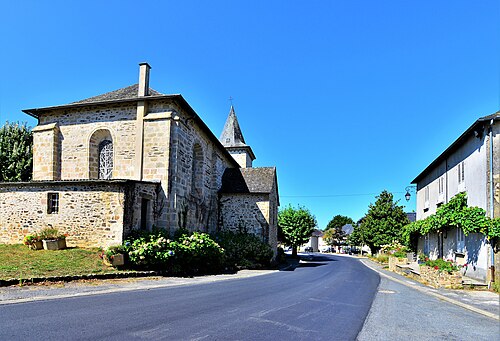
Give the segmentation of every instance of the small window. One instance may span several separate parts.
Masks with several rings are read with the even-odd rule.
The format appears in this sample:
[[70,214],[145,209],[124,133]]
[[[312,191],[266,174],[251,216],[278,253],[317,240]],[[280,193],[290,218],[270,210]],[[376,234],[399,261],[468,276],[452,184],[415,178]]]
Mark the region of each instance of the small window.
[[57,214],[59,210],[59,193],[48,193],[47,204],[47,213],[50,214]]
[[458,182],[459,184],[464,182],[464,177],[465,179],[464,173],[465,175],[464,166],[464,161],[462,161],[462,162],[458,164]]
[[443,194],[444,192],[444,177],[440,177],[439,180],[439,194]]
[[424,211],[428,210],[430,206],[429,201],[429,186],[426,186],[424,190]]
[[457,249],[456,251],[460,253],[463,253],[465,249],[465,238],[463,230],[461,228],[457,228]]

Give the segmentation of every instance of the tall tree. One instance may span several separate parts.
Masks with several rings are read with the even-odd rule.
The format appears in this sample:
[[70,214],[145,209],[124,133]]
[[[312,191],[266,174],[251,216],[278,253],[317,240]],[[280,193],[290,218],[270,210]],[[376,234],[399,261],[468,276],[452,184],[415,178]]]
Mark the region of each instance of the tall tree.
[[312,234],[317,224],[314,215],[311,214],[309,210],[300,206],[293,208],[290,204],[289,206],[279,211],[278,216],[278,226],[281,232],[285,245],[292,247],[292,256],[297,256],[297,248],[308,241]]
[[360,228],[364,242],[368,245],[373,253],[377,252],[382,245],[388,244],[401,237],[402,230],[405,225],[409,223],[408,217],[403,210],[403,206],[396,205],[399,202],[394,202],[393,195],[384,189],[377,198],[375,204],[370,204],[369,207],[368,212],[364,218]]
[[32,147],[33,139],[31,130],[24,124],[6,122],[4,126],[0,128],[0,182],[23,181],[27,181],[31,179],[32,173]]
[[354,225],[354,221],[349,217],[340,215],[335,215],[330,221],[327,225],[324,236],[325,241],[330,245],[339,245],[340,243],[346,235],[342,228],[344,225],[349,224]]

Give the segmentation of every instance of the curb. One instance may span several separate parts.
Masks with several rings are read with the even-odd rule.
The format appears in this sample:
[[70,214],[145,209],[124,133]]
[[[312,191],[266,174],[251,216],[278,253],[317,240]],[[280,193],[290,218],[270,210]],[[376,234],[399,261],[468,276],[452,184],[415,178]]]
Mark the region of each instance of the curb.
[[478,313],[493,319],[500,321],[500,317],[495,314],[481,309],[448,297],[432,291],[425,287],[425,288],[406,282],[386,274],[371,266],[362,261],[360,262],[370,269],[376,272],[382,276],[395,282],[406,286],[414,289],[418,291],[448,302],[461,307],[468,310]]
[[77,280],[104,279],[128,278],[133,277],[141,277],[162,276],[163,273],[156,271],[139,271],[135,272],[124,272],[114,273],[92,274],[83,275],[61,276],[40,277],[36,277],[23,279],[24,278],[14,279],[0,280],[0,287],[3,287],[17,285],[25,283],[57,282],[63,281],[65,282],[69,282]]

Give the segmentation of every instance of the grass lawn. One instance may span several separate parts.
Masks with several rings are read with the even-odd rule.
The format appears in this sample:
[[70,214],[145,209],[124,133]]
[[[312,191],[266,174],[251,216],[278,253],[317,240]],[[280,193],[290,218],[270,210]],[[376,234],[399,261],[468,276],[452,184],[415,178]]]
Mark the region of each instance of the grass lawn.
[[70,275],[81,275],[95,273],[103,273],[118,272],[118,270],[104,265],[100,258],[98,249],[88,249],[70,248],[62,250],[51,251],[45,250],[31,250],[25,245],[10,245],[0,244],[0,279],[4,280],[14,278],[24,279],[34,277],[40,277]]

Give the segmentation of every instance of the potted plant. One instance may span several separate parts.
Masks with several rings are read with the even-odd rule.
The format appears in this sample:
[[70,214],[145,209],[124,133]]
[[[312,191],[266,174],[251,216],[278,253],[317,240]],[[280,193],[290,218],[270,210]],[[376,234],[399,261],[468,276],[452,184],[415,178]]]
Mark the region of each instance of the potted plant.
[[102,251],[100,258],[101,257],[106,265],[115,267],[122,266],[123,266],[125,262],[124,255],[124,251],[122,245],[118,245],[116,246],[112,246],[107,249],[108,250]]
[[58,250],[66,248],[66,240],[67,234],[60,234],[58,230],[54,228],[45,228],[40,232],[40,236],[43,244],[43,248],[47,250]]
[[43,248],[43,244],[41,239],[39,235],[35,233],[36,234],[30,234],[25,236],[23,240],[23,243],[29,247],[31,249],[35,250],[39,250]]

